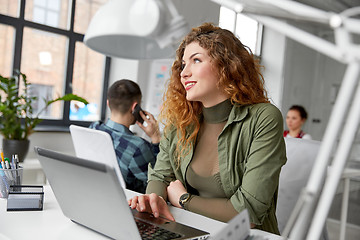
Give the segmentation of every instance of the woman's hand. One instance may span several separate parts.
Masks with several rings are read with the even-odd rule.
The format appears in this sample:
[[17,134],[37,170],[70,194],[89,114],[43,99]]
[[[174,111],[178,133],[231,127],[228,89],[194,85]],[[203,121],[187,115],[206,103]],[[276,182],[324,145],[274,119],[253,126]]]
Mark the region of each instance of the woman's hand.
[[137,125],[150,137],[152,143],[156,144],[160,142],[161,135],[160,132],[159,128],[158,123],[152,114],[148,112],[143,110],[144,111],[140,111],[140,116],[143,118],[147,125],[146,127],[141,123],[137,121]]
[[180,196],[187,192],[181,181],[177,180],[176,181],[170,182],[169,186],[167,188],[168,199],[171,203],[172,205],[177,207],[182,208],[179,203]]
[[128,200],[128,203],[131,208],[134,209],[136,208],[138,212],[145,212],[152,213],[156,218],[160,216],[162,216],[172,221],[176,221],[170,212],[170,211],[166,202],[163,198],[159,196],[154,193],[150,194],[147,194],[133,197],[132,199]]

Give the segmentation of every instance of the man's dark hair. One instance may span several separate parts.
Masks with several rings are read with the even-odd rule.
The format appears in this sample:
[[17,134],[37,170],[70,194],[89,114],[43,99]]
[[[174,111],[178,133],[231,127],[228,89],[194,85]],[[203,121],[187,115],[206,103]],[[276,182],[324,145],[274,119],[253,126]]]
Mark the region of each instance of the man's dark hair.
[[142,96],[142,94],[140,88],[137,83],[134,82],[130,80],[124,79],[120,80],[119,80],[112,84],[108,91],[107,96],[107,98],[109,102],[109,107],[111,111],[115,111],[119,112],[123,114],[127,112],[130,108],[133,102],[136,101],[140,104]]
[[295,110],[299,112],[302,119],[307,119],[307,113],[304,107],[300,105],[295,105],[291,106],[289,110]]

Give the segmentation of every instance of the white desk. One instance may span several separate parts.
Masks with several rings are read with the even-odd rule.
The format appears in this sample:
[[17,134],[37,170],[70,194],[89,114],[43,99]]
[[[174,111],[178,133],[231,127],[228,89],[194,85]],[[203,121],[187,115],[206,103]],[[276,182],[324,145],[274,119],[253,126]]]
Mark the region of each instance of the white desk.
[[[108,239],[108,238],[86,228],[74,223],[64,216],[49,185],[44,185],[44,207],[43,211],[31,211],[7,212],[6,209],[7,200],[0,198],[0,240],[21,240],[26,239],[49,240],[47,239],[57,240],[82,239],[91,240]],[[212,235],[220,231],[226,224],[209,218],[174,207],[171,207],[171,212],[177,221],[209,232]],[[266,239],[276,240],[280,240],[281,237],[257,230],[251,230],[252,232],[266,236]],[[127,197],[130,198],[136,194],[135,192],[127,191]]]
[[46,178],[45,174],[42,169],[41,165],[38,159],[34,158],[28,158],[19,164],[23,167],[23,179],[22,181],[23,185],[42,185],[46,183]]

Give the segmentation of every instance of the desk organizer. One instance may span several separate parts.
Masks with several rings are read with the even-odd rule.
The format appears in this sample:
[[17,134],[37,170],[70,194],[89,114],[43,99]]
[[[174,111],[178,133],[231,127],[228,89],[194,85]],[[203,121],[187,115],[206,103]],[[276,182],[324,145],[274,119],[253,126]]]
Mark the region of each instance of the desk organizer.
[[10,189],[9,189],[11,185],[21,185],[22,183],[23,169],[24,168],[20,167],[16,169],[4,169],[0,168],[0,198],[7,198]]
[[10,187],[7,202],[7,211],[36,211],[43,210],[43,201],[44,195],[43,186],[38,186],[18,185],[12,185]]

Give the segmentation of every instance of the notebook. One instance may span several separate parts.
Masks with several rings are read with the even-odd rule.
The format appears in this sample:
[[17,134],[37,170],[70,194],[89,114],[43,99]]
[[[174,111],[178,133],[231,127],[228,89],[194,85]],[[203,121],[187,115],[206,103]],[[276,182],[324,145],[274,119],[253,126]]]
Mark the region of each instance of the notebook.
[[[114,239],[130,239],[134,240],[145,239],[160,239],[156,237],[161,235],[162,237],[168,235],[168,239],[204,239],[208,237],[210,233],[162,218],[156,218],[147,213],[140,213],[129,208],[124,190],[120,184],[114,167],[101,162],[91,161],[41,148],[35,147],[35,151],[56,198],[64,215],[74,222]],[[150,230],[149,237],[142,235],[146,229]]]
[[123,188],[126,188],[126,185],[120,170],[113,144],[111,137],[108,133],[99,130],[73,125],[69,127],[75,151],[77,157],[107,164],[110,166],[114,167],[115,170],[120,183]]

